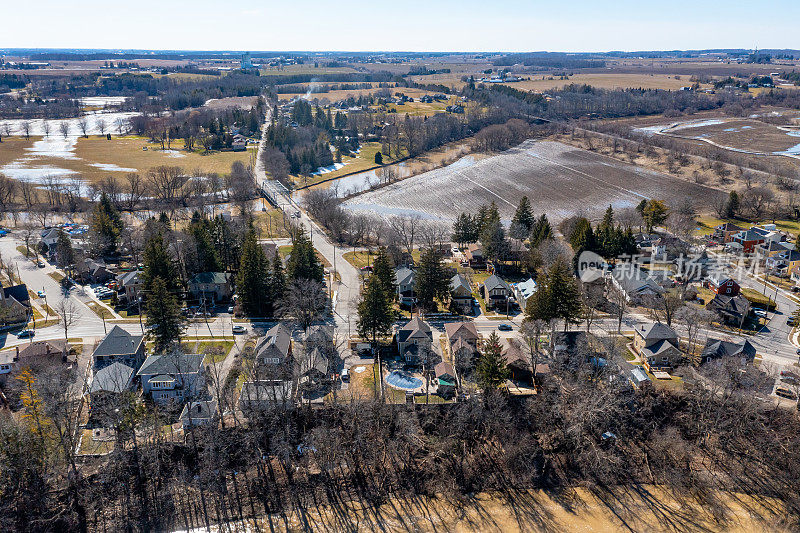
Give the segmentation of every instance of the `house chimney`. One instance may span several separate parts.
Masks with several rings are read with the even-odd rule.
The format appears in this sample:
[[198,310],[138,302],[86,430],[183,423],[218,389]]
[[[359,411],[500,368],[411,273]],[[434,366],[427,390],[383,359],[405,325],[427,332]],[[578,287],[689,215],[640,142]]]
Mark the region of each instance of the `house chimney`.
[[15,349],[15,355],[14,360],[15,362],[19,360],[19,346],[16,346]]

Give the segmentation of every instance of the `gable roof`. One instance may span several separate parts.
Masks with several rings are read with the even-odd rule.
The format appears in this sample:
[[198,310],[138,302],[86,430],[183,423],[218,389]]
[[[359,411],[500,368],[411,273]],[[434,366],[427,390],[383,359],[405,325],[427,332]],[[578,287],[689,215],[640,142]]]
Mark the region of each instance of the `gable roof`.
[[128,355],[137,353],[142,345],[144,337],[140,335],[132,335],[116,324],[109,333],[104,338],[93,352],[93,356],[105,356]]
[[89,392],[94,393],[102,391],[107,392],[119,393],[126,390],[130,387],[134,373],[134,369],[119,362],[116,362],[95,373]]
[[435,365],[434,370],[436,378],[439,378],[446,375],[448,376],[455,377],[455,372],[453,367],[449,362],[442,361]]
[[708,339],[702,353],[702,357],[728,357],[739,356],[751,359],[755,357],[756,353],[756,349],[746,339],[742,343],[720,340]]
[[319,347],[315,347],[309,352],[305,352],[301,357],[299,368],[300,372],[300,375],[306,375],[310,370],[315,370],[324,375],[327,375],[329,367],[329,361],[322,351]]
[[475,324],[471,321],[462,321],[460,322],[449,322],[445,324],[445,331],[448,339],[452,343],[457,339],[477,340],[479,337]]
[[505,360],[507,365],[516,364],[517,366],[530,367],[530,363],[523,354],[521,345],[517,339],[510,338],[506,338],[501,341],[502,350],[501,354]]
[[515,286],[517,290],[524,298],[528,298],[535,293],[538,289],[538,285],[532,277],[527,280],[522,282],[517,283]]
[[24,305],[29,305],[30,297],[26,284],[19,284],[9,287],[3,287],[3,293],[4,299],[9,298],[13,298]]
[[19,358],[22,359],[32,357],[39,357],[49,355],[60,355],[64,352],[65,342],[62,340],[43,340],[41,341],[35,341],[20,349],[19,354]]
[[665,324],[659,322],[655,322],[648,325],[644,325],[639,328],[636,328],[636,333],[642,337],[645,341],[654,342],[661,340],[672,340],[677,339],[677,334],[675,330]]
[[737,314],[740,316],[749,313],[749,312],[751,306],[749,301],[742,295],[732,296],[718,294],[706,305],[706,309],[724,311],[730,313]]
[[405,266],[401,266],[396,268],[394,272],[395,280],[396,285],[405,285],[414,284],[415,280],[415,271]]
[[211,419],[216,415],[218,408],[217,400],[206,400],[204,401],[196,401],[185,404],[180,416],[181,420],[198,419]]
[[227,284],[230,280],[232,274],[225,272],[203,272],[195,275],[189,282],[191,284],[215,284],[222,285]]
[[484,286],[487,291],[491,291],[497,289],[503,289],[509,292],[511,291],[511,287],[506,282],[496,275],[493,274],[484,281]]
[[405,341],[409,338],[422,334],[432,339],[432,332],[430,326],[418,316],[413,318],[398,330],[398,338],[401,342]]
[[659,294],[663,292],[663,289],[652,276],[646,274],[637,268],[618,268],[613,271],[612,276],[622,290],[628,295],[646,292],[651,292]]
[[119,275],[118,280],[123,286],[127,286],[134,285],[139,283],[139,271],[130,271]]
[[261,357],[265,351],[270,351],[284,357],[288,356],[291,340],[291,336],[288,330],[284,327],[282,323],[278,323],[267,331],[264,336],[259,339],[255,349],[255,353],[257,357]]
[[728,223],[723,224],[716,227],[715,229],[720,231],[727,232],[731,232],[742,231],[743,228],[733,223],[728,222]]
[[450,280],[449,288],[451,292],[455,292],[468,293],[471,295],[472,290],[469,281],[465,277],[460,274],[455,274]]
[[196,373],[200,370],[204,356],[200,354],[188,354],[177,352],[170,354],[148,356],[137,374],[138,376],[142,376],[146,375],[153,376],[165,375],[170,377],[175,375]]

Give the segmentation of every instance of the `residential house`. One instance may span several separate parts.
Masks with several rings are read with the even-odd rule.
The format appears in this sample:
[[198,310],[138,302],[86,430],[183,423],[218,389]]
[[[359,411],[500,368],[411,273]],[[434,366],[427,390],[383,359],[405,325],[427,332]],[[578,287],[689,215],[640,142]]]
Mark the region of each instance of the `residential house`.
[[264,336],[258,339],[254,352],[257,370],[261,373],[271,378],[280,377],[287,379],[291,377],[292,371],[291,365],[292,347],[291,337],[290,333],[283,324],[279,323],[274,326],[266,332]]
[[502,355],[510,374],[509,379],[515,384],[533,385],[533,369],[530,361],[524,352],[520,341],[515,338],[505,338],[501,340]]
[[434,368],[434,372],[437,383],[437,393],[441,396],[448,397],[455,392],[456,384],[456,375],[453,366],[449,363],[442,361],[437,364]]
[[272,407],[286,407],[292,405],[294,386],[292,380],[257,380],[255,381],[248,381],[243,384],[240,394],[239,401],[239,408],[246,416],[251,417],[258,412],[266,410]]
[[660,235],[656,233],[636,233],[634,236],[634,240],[637,246],[638,250],[644,253],[648,253],[652,252],[653,243],[654,243],[660,239]]
[[414,294],[415,286],[415,271],[407,266],[400,266],[395,269],[395,283],[397,286],[397,291],[399,303],[404,306],[411,306],[416,302],[416,298]]
[[115,362],[120,362],[137,370],[144,360],[145,350],[144,336],[140,335],[132,335],[116,324],[102,340],[95,349],[92,355],[93,370],[96,372]]
[[730,277],[722,275],[717,275],[707,278],[706,281],[705,286],[714,292],[719,295],[732,296],[738,295],[740,291],[740,287],[738,283]]
[[21,284],[8,287],[3,287],[0,291],[0,313],[2,313],[2,321],[5,325],[27,321],[32,312],[29,293],[26,284]]
[[237,133],[233,136],[231,146],[233,151],[242,151],[246,150],[247,140],[243,135]]
[[677,333],[670,327],[659,322],[646,325],[642,325],[636,328],[633,345],[642,358],[644,366],[649,370],[667,370],[677,365],[683,357],[679,349],[679,343]]
[[119,290],[123,293],[127,302],[132,303],[136,302],[139,298],[139,292],[143,282],[139,271],[128,271],[117,276],[117,281],[119,286]]
[[745,253],[754,253],[756,246],[765,242],[766,240],[766,232],[758,231],[754,228],[742,231],[734,235],[726,247],[731,248],[729,245],[734,243],[741,245],[741,250]]
[[460,274],[455,274],[450,281],[450,292],[452,305],[462,313],[465,314],[471,314],[474,300],[470,283],[465,277]]
[[56,258],[57,246],[60,232],[63,231],[59,228],[52,228],[43,231],[41,234],[41,238],[39,242],[39,252],[49,258]]
[[708,339],[704,348],[701,354],[701,363],[706,363],[716,359],[731,358],[739,358],[742,364],[747,364],[753,361],[756,355],[756,350],[748,340],[740,342],[735,342],[720,340]]
[[792,271],[800,265],[800,251],[792,249],[790,250],[785,250],[777,253],[772,256],[767,258],[765,262],[766,269],[773,274],[782,277],[788,277]]
[[421,356],[426,355],[432,350],[432,341],[433,337],[431,328],[426,322],[417,316],[396,331],[396,338],[399,355],[411,364],[418,364],[421,360]]
[[512,290],[508,283],[503,280],[494,273],[486,279],[481,287],[481,291],[487,308],[504,310],[507,309],[509,297],[512,295]]
[[4,383],[7,379],[9,374],[10,374],[16,370],[17,356],[16,351],[10,350],[8,351],[0,352],[0,383]]
[[722,323],[738,327],[742,325],[744,321],[749,314],[751,309],[750,301],[741,295],[733,296],[729,296],[718,294],[711,301],[706,304],[706,309],[717,314],[722,322]]
[[528,299],[537,291],[538,287],[536,281],[531,278],[523,282],[516,283],[513,288],[515,298],[521,310],[525,311]]
[[729,243],[736,234],[740,233],[744,229],[733,223],[726,223],[715,227],[712,237],[718,242],[723,243]]
[[174,352],[168,354],[148,356],[137,373],[137,377],[140,379],[143,393],[150,396],[155,402],[163,404],[182,402],[197,396],[204,386],[202,375],[204,354],[187,354],[180,352]]
[[471,363],[478,353],[478,344],[480,338],[475,323],[467,320],[462,322],[450,322],[445,324],[445,331],[453,361],[457,364],[464,364]]
[[506,244],[505,259],[509,261],[519,262],[524,260],[529,251],[527,245],[522,240],[514,238],[507,238]]
[[620,265],[615,269],[610,277],[613,287],[624,295],[627,302],[634,305],[639,305],[648,298],[663,294],[664,290],[662,286],[658,283],[656,279],[637,268],[630,268],[625,265]]
[[761,259],[765,259],[773,256],[780,252],[784,252],[795,248],[795,244],[784,241],[770,241],[759,244],[755,248],[755,252],[759,257]]
[[333,327],[326,325],[317,325],[310,327],[303,341],[303,349],[301,353],[295,356],[295,375],[301,388],[307,391],[313,391],[330,384],[332,374],[335,368],[335,358],[337,353],[333,341]]
[[85,283],[104,283],[115,278],[115,274],[102,260],[98,260],[83,258],[78,261],[76,265],[76,276]]
[[97,395],[108,393],[119,394],[132,388],[135,371],[133,368],[122,363],[115,362],[94,373],[91,384],[89,388],[89,394],[93,397]]
[[468,264],[472,268],[482,268],[486,266],[486,262],[482,247],[476,243],[472,243],[474,244],[469,244],[464,254]]
[[212,425],[216,423],[218,415],[218,403],[214,400],[191,401],[185,405],[179,417],[182,423],[183,429],[187,430],[195,426],[201,426]]
[[205,302],[209,305],[213,306],[220,302],[224,302],[229,301],[233,293],[231,280],[232,274],[225,272],[206,272],[197,274],[189,280],[188,287],[189,292],[194,299]]

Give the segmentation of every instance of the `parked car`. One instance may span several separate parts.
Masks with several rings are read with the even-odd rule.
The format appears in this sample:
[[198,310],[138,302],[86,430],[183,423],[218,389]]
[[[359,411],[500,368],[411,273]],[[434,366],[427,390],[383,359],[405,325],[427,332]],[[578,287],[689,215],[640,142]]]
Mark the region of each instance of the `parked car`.
[[39,298],[46,298],[46,293],[44,290],[40,290],[36,293]]
[[26,329],[17,333],[17,338],[31,338],[35,335],[35,331],[30,329]]
[[498,325],[498,330],[503,331],[512,331],[513,329],[511,325],[504,323],[502,323]]
[[759,308],[753,308],[753,311],[752,309],[754,315],[760,318],[767,318],[767,314],[766,310]]
[[349,370],[345,367],[342,371],[340,378],[342,382],[349,382],[350,380]]
[[794,316],[790,316],[787,320],[787,325],[792,326],[793,326],[796,324],[796,320]]
[[780,386],[775,389],[774,393],[778,396],[792,400],[796,400],[798,396],[794,392],[786,388]]
[[45,263],[41,260],[38,260],[37,263],[37,267],[39,268],[43,268],[45,267]]
[[232,329],[233,333],[236,334],[242,334],[246,332],[246,328],[242,325],[234,325]]

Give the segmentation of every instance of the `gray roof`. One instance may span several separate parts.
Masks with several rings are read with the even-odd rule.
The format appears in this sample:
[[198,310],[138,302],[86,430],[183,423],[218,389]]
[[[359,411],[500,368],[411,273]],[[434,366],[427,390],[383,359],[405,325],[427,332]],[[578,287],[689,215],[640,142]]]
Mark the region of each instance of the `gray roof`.
[[614,270],[612,276],[623,291],[629,296],[633,294],[645,292],[662,293],[663,289],[653,277],[646,274],[637,268],[631,268],[619,267]]
[[430,326],[423,320],[417,316],[412,319],[401,328],[398,331],[398,337],[401,342],[407,341],[407,339],[420,333],[424,333],[427,337],[432,338],[432,334]]
[[300,362],[300,374],[303,375],[307,374],[310,370],[316,370],[323,375],[327,375],[329,367],[329,361],[328,359],[320,348],[316,347],[309,352],[304,353]]
[[190,416],[190,409],[191,411],[191,419],[208,419],[212,418],[216,415],[218,407],[217,401],[213,400],[208,400],[206,401],[196,401],[188,403],[184,406],[180,416],[181,420],[189,420]]
[[658,356],[678,349],[670,340],[666,339],[661,339],[643,348],[642,352],[645,357],[648,358],[652,356]]
[[630,379],[637,387],[646,382],[651,381],[642,367],[638,366],[634,366],[630,371]]
[[231,277],[231,273],[221,272],[205,272],[196,274],[189,282],[191,284],[214,284],[223,285],[229,282]]
[[649,342],[653,342],[664,339],[671,340],[677,339],[677,333],[670,327],[665,324],[658,322],[636,328],[636,332]]
[[511,287],[506,282],[496,275],[493,274],[484,281],[484,286],[487,291],[491,291],[500,288],[504,289],[509,292],[511,292]]
[[415,271],[405,266],[402,266],[395,269],[395,283],[398,285],[405,285],[414,284],[415,280]]
[[4,298],[12,297],[19,302],[28,306],[30,298],[26,284],[20,284],[9,287],[4,287],[3,292]]
[[93,356],[106,356],[129,355],[137,353],[142,345],[144,337],[140,335],[133,335],[116,325],[112,329],[100,343],[94,351]]
[[291,381],[248,381],[243,384],[240,395],[240,401],[263,401],[282,402],[291,399],[293,386]]
[[754,358],[756,354],[756,349],[746,339],[741,343],[720,340],[708,339],[702,353],[702,357],[730,357],[735,356],[744,357],[748,359]]
[[200,354],[187,354],[176,352],[169,354],[148,356],[137,374],[139,376],[147,375],[152,376],[164,375],[171,376],[178,374],[189,374],[198,372],[201,367],[204,356]]
[[95,373],[89,392],[94,393],[102,391],[118,393],[126,390],[130,387],[134,373],[134,369],[119,362],[116,362]]
[[460,289],[463,289],[467,292],[471,294],[472,290],[469,281],[465,277],[460,274],[456,274],[451,278],[449,287],[451,292],[454,292]]
[[133,285],[139,283],[139,277],[140,271],[131,271],[119,275],[118,280],[122,286],[126,286]]
[[255,350],[256,357],[260,357],[266,352],[272,352],[277,356],[284,357],[288,356],[291,340],[291,336],[288,330],[280,323],[267,330],[265,335],[258,340]]

